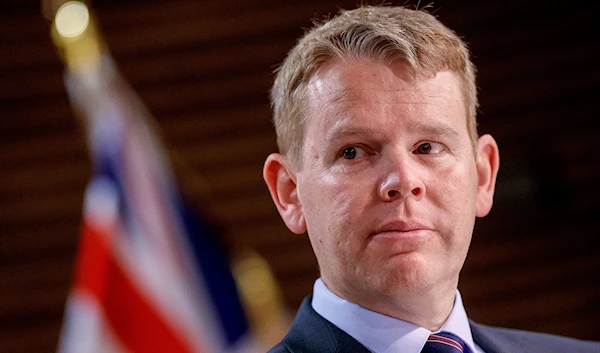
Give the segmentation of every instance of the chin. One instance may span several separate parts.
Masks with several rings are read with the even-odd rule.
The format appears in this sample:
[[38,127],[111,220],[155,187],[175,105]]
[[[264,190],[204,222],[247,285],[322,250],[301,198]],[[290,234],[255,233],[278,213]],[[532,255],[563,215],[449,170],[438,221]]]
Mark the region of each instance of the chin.
[[386,277],[381,279],[380,288],[392,293],[417,293],[428,290],[430,289],[432,284],[436,282],[433,269],[425,264],[420,258],[407,261],[406,258],[402,260],[401,266],[396,266]]

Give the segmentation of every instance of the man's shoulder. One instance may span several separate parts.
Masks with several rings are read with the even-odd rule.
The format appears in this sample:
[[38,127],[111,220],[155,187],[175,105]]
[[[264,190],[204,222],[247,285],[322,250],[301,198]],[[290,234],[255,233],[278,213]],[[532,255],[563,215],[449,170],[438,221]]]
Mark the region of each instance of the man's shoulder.
[[[269,350],[268,353],[350,352],[354,353],[367,352],[369,351],[350,336],[322,317],[312,309],[311,302],[312,297],[307,297],[303,302],[288,332],[282,341]],[[480,324],[470,321],[474,342],[487,353],[509,353],[517,352],[540,353],[600,353],[600,343],[535,332],[494,327]]]
[[279,343],[271,348],[267,353],[291,353],[292,351],[287,347],[282,343],[284,342],[279,342]]
[[321,353],[338,352],[368,353],[368,350],[353,338],[318,314],[311,306],[312,295],[304,299],[288,332],[285,336],[282,341],[269,350],[268,353],[311,353],[316,352]]
[[600,353],[600,342],[587,341],[583,340],[543,333],[489,326],[471,322],[471,328],[475,342],[487,352],[511,352],[515,351],[522,352],[539,352],[550,353],[557,352]]

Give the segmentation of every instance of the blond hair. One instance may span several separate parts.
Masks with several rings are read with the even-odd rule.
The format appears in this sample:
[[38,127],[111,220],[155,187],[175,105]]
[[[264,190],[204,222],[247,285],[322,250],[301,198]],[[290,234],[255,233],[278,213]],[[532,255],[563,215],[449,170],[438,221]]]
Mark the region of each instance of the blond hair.
[[381,6],[363,6],[353,10],[342,10],[336,17],[316,25],[301,38],[276,71],[276,77],[271,92],[271,103],[279,150],[300,168],[302,161],[301,156],[305,133],[306,111],[308,106],[306,85],[314,73],[325,63],[334,58],[365,58],[388,64],[398,61],[405,63],[417,75],[434,76],[438,71],[447,70],[455,72],[462,88],[467,114],[467,126],[472,142],[476,142],[477,136],[476,112],[478,105],[475,78],[475,68],[470,60],[467,46],[454,32],[424,10],[414,10],[403,7]]

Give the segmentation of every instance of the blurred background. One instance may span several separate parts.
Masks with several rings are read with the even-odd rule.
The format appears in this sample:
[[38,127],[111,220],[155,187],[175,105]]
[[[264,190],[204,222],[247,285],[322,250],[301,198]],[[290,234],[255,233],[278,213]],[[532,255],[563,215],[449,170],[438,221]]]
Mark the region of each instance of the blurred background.
[[[600,235],[600,181],[598,88],[600,81],[598,40],[591,31],[599,26],[597,17],[590,8],[549,1],[517,1],[489,2],[457,0],[432,3],[434,13],[469,42],[479,75],[481,111],[479,117],[480,133],[493,133],[501,149],[501,165],[495,206],[490,215],[477,223],[471,251],[463,271],[460,288],[470,317],[482,323],[567,335],[587,339],[600,340],[600,251],[597,240]],[[172,0],[168,1],[98,0],[91,3],[106,41],[123,74],[146,103],[182,166],[188,196],[213,213],[231,247],[253,249],[267,261],[277,279],[286,307],[292,315],[304,296],[310,293],[319,272],[306,236],[292,235],[281,222],[262,179],[262,162],[276,147],[268,101],[273,71],[313,19],[335,14],[339,8],[354,8],[358,1],[268,0]],[[39,1],[2,0],[0,14],[0,352],[55,352],[78,243],[83,193],[91,171],[84,136],[72,112],[63,86],[63,66],[49,37],[50,22],[42,18]]]

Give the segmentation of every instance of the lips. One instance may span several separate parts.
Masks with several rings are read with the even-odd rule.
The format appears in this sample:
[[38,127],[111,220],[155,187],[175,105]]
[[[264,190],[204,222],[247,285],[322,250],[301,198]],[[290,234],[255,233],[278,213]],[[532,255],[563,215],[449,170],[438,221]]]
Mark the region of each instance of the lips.
[[433,229],[415,221],[394,221],[385,224],[378,228],[372,235],[396,234],[403,235],[415,234],[415,235],[429,231]]

